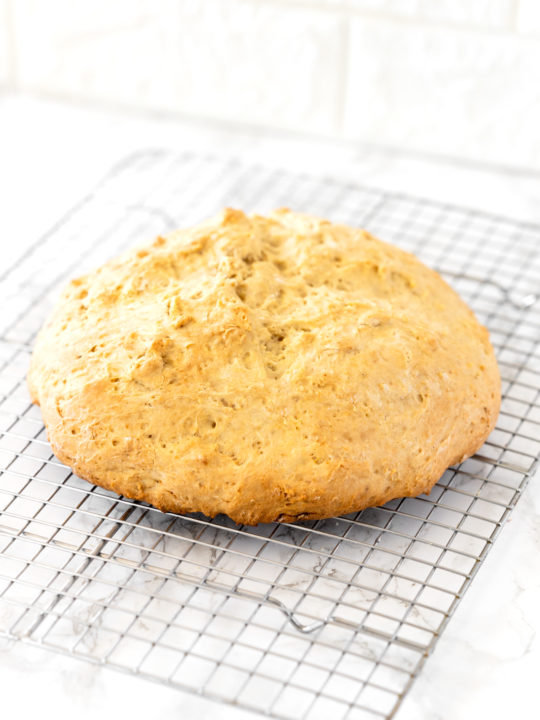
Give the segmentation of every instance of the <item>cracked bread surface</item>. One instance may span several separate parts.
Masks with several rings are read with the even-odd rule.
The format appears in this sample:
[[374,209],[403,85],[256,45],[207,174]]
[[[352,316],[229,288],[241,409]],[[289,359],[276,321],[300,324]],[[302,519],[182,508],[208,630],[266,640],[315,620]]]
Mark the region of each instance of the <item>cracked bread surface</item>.
[[41,408],[53,452],[81,477],[116,492],[171,512],[225,513],[236,522],[248,523],[329,517],[429,491],[447,467],[475,453],[494,427],[500,404],[500,377],[487,330],[443,279],[410,254],[379,241],[366,232],[283,209],[264,217],[226,208],[218,217],[192,228],[176,231],[112,260],[95,271],[70,282],[37,339],[28,376],[31,397]]

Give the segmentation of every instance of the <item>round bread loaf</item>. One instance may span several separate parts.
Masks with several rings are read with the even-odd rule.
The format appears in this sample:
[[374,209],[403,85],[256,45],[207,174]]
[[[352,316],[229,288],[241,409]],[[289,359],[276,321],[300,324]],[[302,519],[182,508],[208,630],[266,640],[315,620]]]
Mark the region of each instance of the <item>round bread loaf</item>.
[[127,253],[69,284],[50,319],[39,334],[28,374],[32,400],[40,405],[54,453],[83,478],[131,498],[146,501],[165,511],[224,513],[241,524],[329,517],[429,491],[447,467],[475,453],[495,425],[500,401],[500,378],[486,329],[440,276],[407,253],[379,241],[366,232],[282,209],[264,217],[227,209],[215,220],[161,237],[146,247]]

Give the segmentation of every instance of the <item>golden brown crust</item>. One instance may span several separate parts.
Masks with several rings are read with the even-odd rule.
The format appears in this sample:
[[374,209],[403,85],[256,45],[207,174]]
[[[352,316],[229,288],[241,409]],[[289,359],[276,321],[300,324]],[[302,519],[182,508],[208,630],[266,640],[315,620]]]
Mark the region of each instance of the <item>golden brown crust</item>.
[[476,452],[494,426],[500,405],[500,377],[487,331],[443,280],[412,256],[377,240],[365,232],[283,210],[262,218],[227,209],[216,220],[160,238],[147,247],[127,253],[86,276],[71,282],[38,338],[28,378],[32,399],[40,404],[54,453],[80,476],[116,492],[173,512],[227,513],[234,521],[246,523],[327,517],[381,504],[395,497],[428,492],[446,468]]

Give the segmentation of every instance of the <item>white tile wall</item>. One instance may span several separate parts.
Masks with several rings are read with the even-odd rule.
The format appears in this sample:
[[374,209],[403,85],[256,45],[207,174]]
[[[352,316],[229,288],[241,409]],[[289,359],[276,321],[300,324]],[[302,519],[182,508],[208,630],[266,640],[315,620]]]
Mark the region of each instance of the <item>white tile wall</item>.
[[519,8],[517,16],[517,28],[522,33],[535,35],[540,38],[540,4],[539,0],[520,0],[519,4]]
[[38,0],[17,0],[14,4],[14,22],[16,38],[18,84],[22,89],[50,92],[66,96],[161,108],[174,107],[171,89],[175,73],[175,60],[174,53],[178,34],[175,3],[169,0],[120,0],[87,2],[79,0],[51,0],[50,4]]
[[418,0],[417,16],[424,18],[443,22],[456,23],[471,27],[500,28],[505,28],[511,25],[513,18],[514,0]]
[[18,74],[21,87],[145,107],[170,110],[215,118],[334,135],[338,130],[342,84],[335,79],[343,76],[343,20],[336,15],[244,0],[212,0],[175,2],[171,0],[110,1],[106,0],[55,0],[45,4],[40,0],[17,0],[15,17],[19,58]]
[[[357,142],[374,143],[493,162],[540,168],[540,0],[93,0],[0,0],[0,14],[11,3],[17,85],[25,90],[240,123],[310,133]],[[0,44],[0,85],[8,71]]]
[[188,13],[183,3],[179,12],[174,96],[176,104],[183,104],[188,112],[232,120],[333,135],[339,132],[340,105],[342,96],[345,55],[343,43],[344,23],[340,17],[316,10],[308,12],[295,7],[238,0],[207,0],[194,12]]
[[353,139],[415,149],[420,151],[452,154],[473,159],[520,165],[540,165],[540,42],[511,35],[471,32],[462,30],[401,24],[396,21],[356,18],[351,23],[349,73],[346,103],[345,134]]
[[8,0],[0,0],[0,89],[9,86],[12,80],[12,72],[10,52],[10,46],[11,38],[10,33]]
[[[339,8],[351,13],[359,12],[364,14],[407,19],[414,21],[423,20],[453,24],[462,24],[475,27],[505,28],[511,26],[516,0],[318,0],[318,3],[330,8]],[[312,6],[315,0],[292,0],[301,3]],[[291,0],[282,0],[285,4]],[[534,4],[536,0],[529,0]]]

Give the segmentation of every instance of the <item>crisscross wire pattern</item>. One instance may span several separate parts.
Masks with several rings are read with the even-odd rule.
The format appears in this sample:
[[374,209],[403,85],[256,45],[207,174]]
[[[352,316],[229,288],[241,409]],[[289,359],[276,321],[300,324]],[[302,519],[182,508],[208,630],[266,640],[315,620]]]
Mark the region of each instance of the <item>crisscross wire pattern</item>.
[[[540,451],[540,307],[530,299],[540,285],[540,227],[420,199],[213,157],[150,151],[131,156],[4,274],[0,294],[3,312],[0,334],[0,635],[39,645],[280,718],[391,718],[431,650],[534,470]],[[226,519],[166,514],[93,486],[74,475],[52,455],[39,412],[30,402],[24,378],[35,335],[65,280],[95,266],[119,251],[167,230],[204,219],[226,205],[262,211],[285,205],[360,227],[414,253],[444,274],[489,328],[503,377],[503,401],[498,426],[477,455],[445,473],[429,496],[397,500],[381,507],[330,520],[242,527]]]

